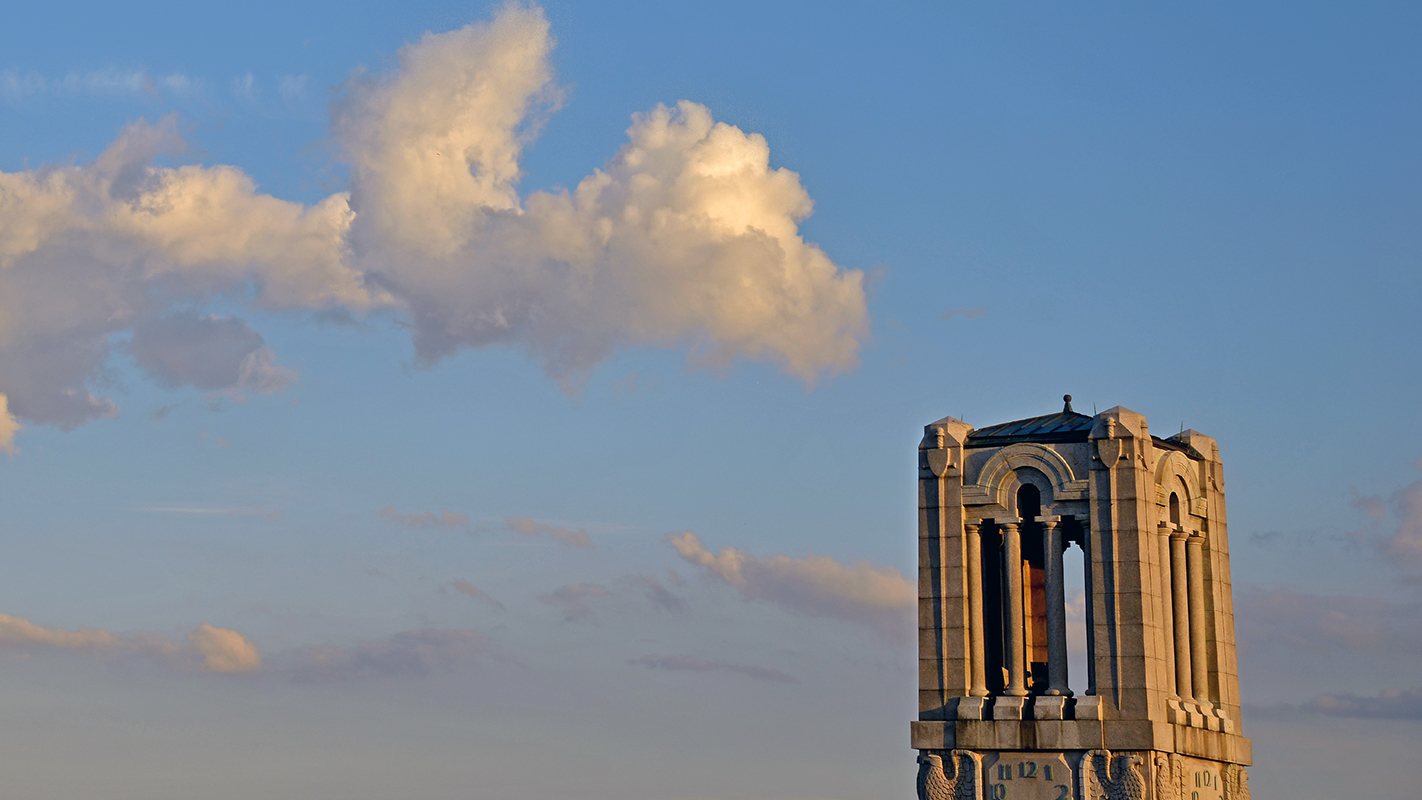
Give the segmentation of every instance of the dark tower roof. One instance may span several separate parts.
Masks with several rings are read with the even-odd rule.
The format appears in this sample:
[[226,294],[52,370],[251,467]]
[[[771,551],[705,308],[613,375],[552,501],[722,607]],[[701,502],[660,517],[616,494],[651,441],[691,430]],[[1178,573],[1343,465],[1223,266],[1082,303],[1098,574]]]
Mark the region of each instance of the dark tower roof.
[[1070,395],[1064,395],[1064,409],[1057,413],[1003,423],[975,430],[967,436],[966,446],[970,448],[981,447],[996,447],[1019,442],[1060,443],[1065,442],[1086,442],[1093,425],[1093,417],[1072,411]]
[[[1064,407],[1061,412],[998,424],[975,430],[968,435],[965,446],[969,448],[1000,447],[1020,442],[1053,443],[1086,442],[1093,427],[1095,417],[1075,412],[1071,406],[1071,395],[1064,395]],[[1192,447],[1174,437],[1167,439],[1151,436],[1155,446],[1184,452],[1192,458],[1199,460],[1205,458]]]

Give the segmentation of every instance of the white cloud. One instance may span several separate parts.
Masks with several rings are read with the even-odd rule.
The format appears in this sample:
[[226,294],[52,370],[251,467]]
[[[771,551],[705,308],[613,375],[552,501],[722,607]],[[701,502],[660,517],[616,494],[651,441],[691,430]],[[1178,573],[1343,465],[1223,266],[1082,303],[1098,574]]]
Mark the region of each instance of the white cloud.
[[803,559],[794,559],[782,554],[768,557],[752,556],[737,548],[727,547],[714,554],[705,548],[694,533],[688,531],[666,537],[682,558],[736,589],[745,599],[769,602],[790,610],[814,616],[829,617],[867,624],[886,634],[909,631],[917,593],[914,584],[895,568],[863,562],[847,565],[827,556],[810,555]]
[[[548,58],[554,43],[542,10],[510,5],[488,22],[425,37],[401,50],[398,71],[350,81],[334,112],[333,126],[352,173],[352,188],[309,206],[264,194],[235,166],[155,166],[154,156],[184,152],[174,119],[131,125],[92,163],[0,173],[0,389],[17,419],[69,428],[118,413],[118,405],[90,390],[104,374],[115,335],[181,318],[224,324],[197,311],[215,297],[249,297],[262,309],[358,313],[374,308],[402,307],[413,317],[416,356],[426,365],[463,348],[499,345],[523,349],[569,389],[622,346],[688,347],[698,364],[722,365],[736,358],[773,362],[803,381],[853,367],[869,328],[861,272],[842,269],[798,233],[813,204],[794,171],[772,167],[766,139],[714,120],[709,110],[690,101],[634,115],[626,146],[572,189],[517,193],[522,150],[559,98]],[[68,84],[125,91],[194,92],[200,80],[135,72],[77,76]],[[268,351],[257,350],[237,379],[271,389],[289,379]],[[0,74],[0,92],[54,91],[54,81]],[[176,374],[159,365],[159,380],[196,385],[194,368]],[[284,79],[278,89],[290,99],[307,84],[302,76]]]
[[98,655],[132,654],[160,658],[176,666],[220,673],[250,672],[260,668],[262,660],[258,649],[240,632],[203,623],[188,634],[186,646],[152,633],[112,633],[106,630],[86,627],[75,630],[41,627],[21,618],[0,613],[0,648],[17,649],[51,648]]

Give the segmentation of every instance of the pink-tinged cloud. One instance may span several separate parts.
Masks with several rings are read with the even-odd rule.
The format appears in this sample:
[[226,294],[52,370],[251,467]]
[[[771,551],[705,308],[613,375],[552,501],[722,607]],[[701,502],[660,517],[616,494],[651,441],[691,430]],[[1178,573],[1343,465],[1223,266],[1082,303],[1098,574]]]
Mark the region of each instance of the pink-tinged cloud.
[[760,680],[783,683],[799,683],[798,679],[779,670],[751,665],[743,665],[705,659],[689,655],[649,655],[634,659],[629,659],[627,663],[665,671],[716,672],[727,672],[742,675]]
[[446,510],[438,512],[431,511],[421,512],[399,512],[393,504],[376,511],[376,515],[382,519],[397,523],[408,529],[443,529],[450,530],[469,527],[470,520],[467,515]]
[[218,673],[239,673],[255,671],[261,667],[262,659],[256,647],[240,632],[203,623],[189,633],[185,644],[175,642],[157,634],[145,632],[114,633],[101,629],[85,627],[75,630],[42,627],[18,617],[0,613],[0,648],[24,650],[33,649],[56,649],[101,656],[111,656],[128,654],[161,659],[174,666]]
[[541,602],[558,607],[564,612],[564,621],[571,622],[589,621],[593,613],[593,602],[610,596],[611,592],[606,587],[594,584],[577,583],[565,585],[552,592],[538,596]]
[[594,546],[592,540],[585,529],[572,530],[538,522],[531,518],[522,516],[511,516],[504,519],[506,527],[524,537],[531,538],[548,537],[566,546],[576,548],[590,548]]
[[813,616],[835,618],[868,625],[883,633],[892,635],[910,631],[917,587],[896,568],[863,562],[846,565],[830,557],[811,554],[801,560],[781,554],[758,558],[732,546],[713,553],[705,548],[694,533],[688,531],[666,537],[683,559],[703,569],[705,573],[733,587],[747,600],[768,602],[789,610]]
[[8,397],[0,393],[0,449],[13,457],[18,452],[14,446],[14,437],[20,431],[22,427],[16,418],[9,413]]

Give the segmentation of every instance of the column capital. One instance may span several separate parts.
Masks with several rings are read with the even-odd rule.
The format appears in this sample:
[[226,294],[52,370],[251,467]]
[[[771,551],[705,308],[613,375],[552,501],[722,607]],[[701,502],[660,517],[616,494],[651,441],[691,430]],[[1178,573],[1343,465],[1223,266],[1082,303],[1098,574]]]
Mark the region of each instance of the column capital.
[[1203,545],[1205,538],[1204,534],[1199,531],[1188,532],[1188,537],[1186,541],[1187,545],[1199,547]]
[[1061,517],[1052,515],[1035,516],[1034,521],[1041,524],[1053,526],[1061,522]]
[[1178,527],[1169,534],[1171,541],[1186,541],[1189,537],[1189,533]]
[[1002,527],[1015,529],[1019,527],[1021,523],[1021,519],[1014,517],[999,517],[992,520],[997,525]]

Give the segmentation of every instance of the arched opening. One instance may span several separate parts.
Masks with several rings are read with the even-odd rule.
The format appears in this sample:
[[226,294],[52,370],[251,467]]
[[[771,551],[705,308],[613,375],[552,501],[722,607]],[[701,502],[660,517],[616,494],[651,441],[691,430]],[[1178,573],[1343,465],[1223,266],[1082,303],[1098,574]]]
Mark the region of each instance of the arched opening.
[[1043,693],[1048,686],[1048,659],[1045,556],[1043,526],[1035,520],[1042,515],[1040,490],[1033,484],[1024,484],[1018,490],[1016,499],[1018,515],[1021,519],[1022,571],[1024,654],[1028,676],[1028,689],[1035,694]]
[[1181,517],[1179,497],[1174,491],[1169,495],[1169,520],[1172,526],[1179,526],[1181,523]]
[[1087,682],[1089,650],[1087,635],[1087,605],[1089,596],[1087,591],[1085,558],[1081,543],[1077,541],[1069,543],[1063,555],[1069,686],[1077,696],[1083,695],[1090,688]]

